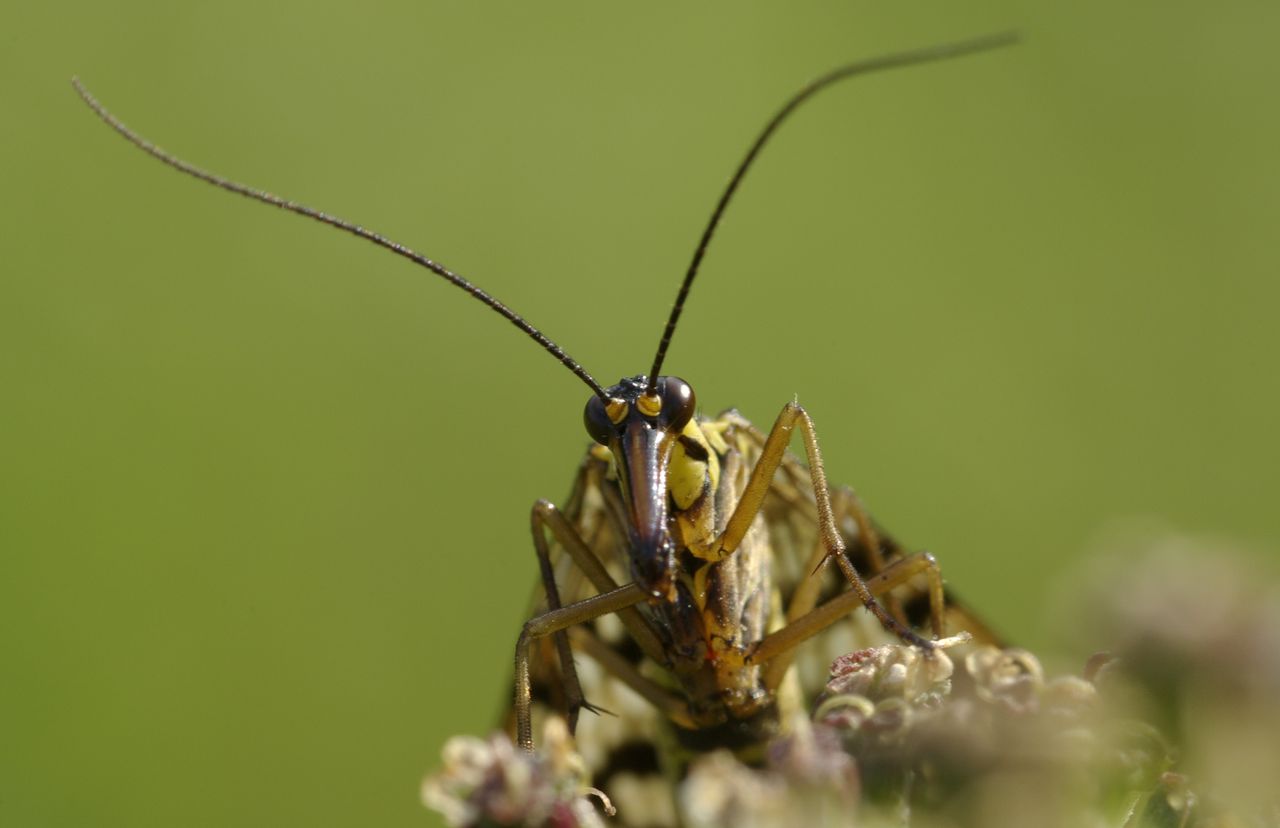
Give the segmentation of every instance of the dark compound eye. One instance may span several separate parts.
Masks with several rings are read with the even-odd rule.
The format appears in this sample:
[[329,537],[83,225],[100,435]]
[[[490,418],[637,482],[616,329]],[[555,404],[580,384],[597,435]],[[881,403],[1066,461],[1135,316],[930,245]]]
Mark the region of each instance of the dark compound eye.
[[616,429],[609,417],[605,407],[605,403],[597,396],[592,396],[587,402],[584,412],[584,421],[586,429],[592,439],[601,444],[608,446],[610,439],[614,436]]
[[661,411],[671,430],[677,432],[682,431],[695,414],[696,400],[694,392],[690,385],[679,377],[669,376],[664,378],[659,390],[662,401]]

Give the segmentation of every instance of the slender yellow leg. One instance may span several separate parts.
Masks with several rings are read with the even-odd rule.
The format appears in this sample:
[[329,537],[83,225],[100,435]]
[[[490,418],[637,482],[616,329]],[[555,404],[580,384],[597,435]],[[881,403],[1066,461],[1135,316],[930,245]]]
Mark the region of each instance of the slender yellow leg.
[[[549,610],[561,609],[561,601],[544,529],[549,513],[558,516],[554,506],[548,502],[540,500],[534,504],[531,514],[531,526],[535,549],[538,560],[540,576]],[[598,708],[588,702],[583,695],[568,637],[563,630],[552,635],[561,669],[562,686],[565,694],[567,723],[570,733],[575,732],[579,713],[584,707],[593,712],[599,712]]]
[[529,669],[530,642],[581,623],[634,606],[647,598],[645,591],[636,584],[632,583],[608,592],[559,608],[550,610],[526,622],[517,641],[515,657],[515,703],[518,744],[527,751],[533,751],[531,681]]
[[[553,503],[539,499],[531,510],[531,528],[548,610],[562,609],[562,603],[552,563],[547,534],[551,535],[588,580],[602,594],[617,590],[618,586],[606,570],[598,555],[590,548],[573,525]],[[607,670],[653,703],[674,721],[686,726],[689,719],[687,705],[641,675],[598,638],[584,630],[574,630],[583,634],[573,636],[574,644],[582,643],[590,655]],[[571,733],[575,730],[579,712],[582,708],[601,713],[584,696],[565,629],[553,633],[566,701],[568,722]],[[633,607],[618,609],[618,615],[632,638],[649,658],[660,665],[666,663],[659,640],[650,623]]]
[[[545,500],[539,500],[534,504],[531,520],[535,547],[541,566],[546,570],[550,569],[546,531],[550,532],[580,570],[601,594],[615,590],[619,586],[608,573],[597,555],[592,551],[572,524],[555,505]],[[661,666],[667,664],[662,645],[651,625],[636,609],[632,608],[619,612],[619,617],[644,654]],[[556,609],[559,605],[558,594],[554,607],[550,601],[552,590],[548,590],[549,608]],[[548,582],[548,575],[544,573],[544,584]],[[554,575],[549,578],[554,587]]]
[[[865,604],[855,591],[842,593],[817,607],[761,640],[748,656],[751,662],[765,664],[763,681],[767,689],[774,690],[779,685],[792,661],[795,648],[801,643]],[[944,626],[945,598],[940,570],[935,558],[929,552],[921,552],[898,560],[891,564],[880,574],[866,580],[867,589],[874,595],[884,595],[899,586],[910,581],[923,573],[929,579],[930,623],[935,636],[941,638],[945,633]]]
[[[886,629],[902,640],[926,650],[933,650],[933,643],[917,634],[891,615],[876,599],[845,553],[845,546],[835,524],[824,467],[812,420],[802,407],[793,402],[784,406],[763,444],[760,457],[753,469],[740,501],[728,521],[718,544],[718,555],[722,558],[736,550],[761,508],[772,479],[784,457],[793,432],[798,424],[802,433],[817,513],[819,533],[827,561],[834,561],[861,602]],[[878,537],[865,513],[858,509],[853,514],[863,538],[873,548],[879,548]]]
[[[822,587],[822,564],[826,557],[825,547],[819,537],[811,556],[805,563],[805,575],[792,592],[786,610],[786,621],[789,623],[808,613],[817,606]],[[840,527],[845,517],[849,517],[859,526],[870,525],[870,520],[856,493],[847,487],[840,487],[830,491],[834,522]],[[866,548],[869,571],[868,576],[873,576],[885,570],[886,566],[882,540],[874,535],[869,539],[860,535],[857,542]],[[891,592],[878,596],[890,614],[901,621],[906,622],[899,603]]]

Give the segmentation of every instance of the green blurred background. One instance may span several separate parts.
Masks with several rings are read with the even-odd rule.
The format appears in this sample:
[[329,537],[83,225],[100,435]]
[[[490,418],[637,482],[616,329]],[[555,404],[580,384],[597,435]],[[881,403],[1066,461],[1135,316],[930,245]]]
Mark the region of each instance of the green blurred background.
[[694,384],[707,411],[733,406],[763,424],[795,396],[815,414],[832,478],[856,484],[882,522],[907,543],[936,551],[951,582],[997,625],[1027,644],[1044,641],[1040,605],[1104,527],[1137,514],[1275,551],[1280,541],[1276,301],[1280,199],[1280,6],[1272,2],[793,4],[134,3],[6,4],[0,15],[0,366],[0,826],[433,825],[416,792],[448,734],[486,732],[506,696],[511,649],[535,577],[526,516],[535,497],[565,498],[582,449],[583,386],[488,311],[410,265],[332,231],[210,189],[146,159],[100,125],[66,84],[73,72],[134,128],[192,161],[361,221],[443,260],[527,314],[605,381],[645,370],[691,247],[727,175],[768,113],[805,79],[848,59],[1016,26],[1027,39],[1015,50],[855,81],[825,94],[786,127],[747,183],[708,259],[667,366]]

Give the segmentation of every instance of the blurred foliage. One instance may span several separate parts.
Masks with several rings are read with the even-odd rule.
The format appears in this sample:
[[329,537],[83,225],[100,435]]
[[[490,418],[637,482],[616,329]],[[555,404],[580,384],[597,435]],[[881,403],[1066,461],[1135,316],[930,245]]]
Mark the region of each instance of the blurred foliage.
[[1129,514],[1156,515],[1272,550],[1280,543],[1276,380],[1280,114],[1274,105],[1280,6],[1251,0],[1215,4],[1085,3],[763,4],[271,3],[106,2],[0,7],[0,378],[0,656],[0,825],[420,824],[416,785],[449,733],[485,731],[506,694],[511,650],[534,574],[526,512],[535,497],[563,498],[586,439],[578,424],[585,389],[480,306],[367,245],[185,180],[126,147],[77,102],[66,82],[73,72],[130,124],[169,149],[208,167],[356,219],[441,259],[528,315],[605,381],[644,370],[698,231],[737,157],[773,106],[808,77],[851,58],[1017,26],[1026,44],[999,54],[857,81],[817,102],[786,128],[745,187],[709,257],[668,363],[711,411],[732,405],[762,424],[795,395],[815,415],[832,479],[854,484],[896,538],[937,553],[958,593],[1021,644],[1040,645],[1039,606],[1098,528]]

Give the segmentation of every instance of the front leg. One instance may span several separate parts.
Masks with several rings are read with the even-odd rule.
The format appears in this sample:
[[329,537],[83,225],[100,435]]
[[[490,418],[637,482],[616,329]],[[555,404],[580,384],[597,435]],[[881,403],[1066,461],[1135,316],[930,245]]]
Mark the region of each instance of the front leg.
[[631,608],[647,598],[645,591],[636,584],[632,583],[608,592],[559,608],[550,610],[526,622],[518,639],[515,656],[515,697],[514,702],[517,724],[517,740],[520,747],[529,752],[533,752],[532,725],[532,691],[529,667],[530,643],[544,636],[560,632],[572,626],[612,613]]
[[[531,514],[532,535],[542,578],[547,595],[549,609],[558,609],[561,604],[551,564],[547,532],[551,535],[599,594],[609,592],[620,586],[609,574],[600,558],[587,544],[574,526],[554,504],[542,498],[534,503]],[[644,654],[658,664],[667,664],[661,642],[651,623],[633,607],[618,612],[619,618]]]
[[[798,424],[802,433],[816,508],[819,534],[825,553],[824,562],[834,561],[863,605],[872,613],[885,629],[905,642],[929,651],[934,648],[933,643],[917,634],[895,618],[879,603],[845,553],[845,546],[835,522],[824,468],[812,419],[799,404],[792,402],[785,405],[762,445],[761,453],[740,499],[717,542],[717,558],[727,557],[738,548],[763,504],[773,478],[783,459],[793,432]],[[878,550],[878,539],[869,519],[860,508],[852,513],[867,544]]]

